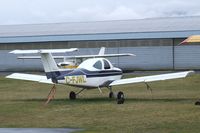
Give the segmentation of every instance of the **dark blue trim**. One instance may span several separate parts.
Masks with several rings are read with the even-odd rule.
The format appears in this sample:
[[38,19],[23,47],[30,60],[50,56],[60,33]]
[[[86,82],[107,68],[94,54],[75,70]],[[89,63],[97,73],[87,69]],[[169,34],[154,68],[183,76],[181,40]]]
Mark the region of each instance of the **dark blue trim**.
[[97,77],[101,77],[110,76],[122,75],[122,71],[120,70],[111,70],[95,71],[91,71],[84,69],[80,68],[82,69],[68,70],[64,71],[60,71],[50,72],[46,73],[47,77],[47,78],[51,78],[55,80],[55,79],[58,80],[63,80],[65,76],[71,76],[82,75],[86,75],[87,78]]

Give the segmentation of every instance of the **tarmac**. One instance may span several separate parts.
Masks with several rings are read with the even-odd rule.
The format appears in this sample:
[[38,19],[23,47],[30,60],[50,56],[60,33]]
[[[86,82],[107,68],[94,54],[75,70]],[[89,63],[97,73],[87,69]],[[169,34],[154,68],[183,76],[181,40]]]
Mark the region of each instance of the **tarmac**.
[[79,131],[80,129],[63,128],[62,128],[0,128],[0,133],[71,133],[75,131]]

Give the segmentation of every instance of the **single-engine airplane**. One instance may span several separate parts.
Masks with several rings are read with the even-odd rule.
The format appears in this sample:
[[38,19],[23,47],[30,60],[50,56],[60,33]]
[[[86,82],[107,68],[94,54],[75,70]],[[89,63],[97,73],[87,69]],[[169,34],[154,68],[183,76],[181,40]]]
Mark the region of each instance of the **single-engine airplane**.
[[55,84],[63,84],[77,87],[82,89],[76,93],[72,90],[69,95],[69,99],[76,99],[76,96],[84,90],[87,89],[93,89],[97,88],[101,93],[101,88],[104,87],[108,88],[110,90],[109,97],[110,98],[116,97],[118,104],[123,104],[125,99],[124,93],[121,91],[115,95],[112,90],[112,86],[134,83],[145,83],[149,88],[148,82],[180,78],[184,78],[194,72],[193,71],[189,71],[173,73],[165,74],[150,76],[139,77],[133,78],[121,79],[122,75],[122,70],[113,66],[109,60],[105,58],[91,58],[87,59],[80,64],[76,69],[59,69],[54,59],[53,58],[52,53],[56,53],[71,52],[77,49],[58,49],[54,50],[16,50],[9,52],[15,54],[29,54],[36,53],[40,54],[42,62],[46,76],[32,74],[14,73],[10,75],[6,76],[6,78],[19,79],[24,80],[35,81],[43,83],[53,84],[52,91],[53,89],[53,96],[50,98],[54,97],[55,91]]

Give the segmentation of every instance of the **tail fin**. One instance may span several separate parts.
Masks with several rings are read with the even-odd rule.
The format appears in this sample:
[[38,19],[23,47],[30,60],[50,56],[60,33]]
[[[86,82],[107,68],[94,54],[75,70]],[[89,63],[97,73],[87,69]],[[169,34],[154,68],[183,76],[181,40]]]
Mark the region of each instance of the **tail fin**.
[[105,53],[105,47],[101,47],[101,48],[98,55],[104,55]]
[[53,58],[51,53],[60,53],[71,52],[79,50],[76,48],[72,48],[70,49],[52,49],[36,50],[15,50],[10,52],[10,53],[17,54],[32,54],[39,53],[41,56],[42,63],[44,68],[44,70],[48,79],[51,78],[53,80],[58,76],[59,76],[60,72],[59,74],[59,68],[58,68],[56,63],[54,59]]
[[54,59],[53,58],[51,53],[40,53],[41,57],[41,59],[44,69],[45,72],[48,80],[49,79],[51,78],[52,80],[52,82],[57,83],[56,77],[60,76],[61,75],[59,71],[59,68],[58,68],[56,63]]
[[47,72],[58,71],[59,69],[57,66],[56,62],[55,61],[53,58],[51,53],[40,53],[41,57],[42,65],[43,63],[44,71]]

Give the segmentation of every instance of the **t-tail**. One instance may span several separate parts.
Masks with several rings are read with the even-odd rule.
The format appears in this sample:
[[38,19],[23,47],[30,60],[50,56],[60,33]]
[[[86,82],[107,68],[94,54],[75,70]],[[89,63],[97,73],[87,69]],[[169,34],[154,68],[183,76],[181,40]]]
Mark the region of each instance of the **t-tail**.
[[57,83],[56,77],[60,76],[61,75],[60,70],[57,66],[57,65],[52,55],[52,53],[63,53],[76,51],[79,49],[75,48],[70,48],[72,49],[52,49],[36,50],[15,50],[10,52],[10,53],[17,54],[36,54],[36,53],[40,54],[42,63],[44,68],[45,74],[46,72],[47,79],[53,79],[51,80],[55,83]]
[[41,57],[41,59],[44,69],[45,72],[48,80],[49,79],[51,78],[53,82],[57,82],[56,77],[60,76],[61,75],[59,71],[59,68],[58,68],[56,63],[54,59],[53,58],[51,53],[40,53]]

